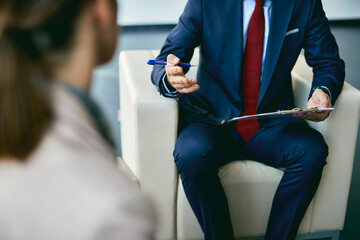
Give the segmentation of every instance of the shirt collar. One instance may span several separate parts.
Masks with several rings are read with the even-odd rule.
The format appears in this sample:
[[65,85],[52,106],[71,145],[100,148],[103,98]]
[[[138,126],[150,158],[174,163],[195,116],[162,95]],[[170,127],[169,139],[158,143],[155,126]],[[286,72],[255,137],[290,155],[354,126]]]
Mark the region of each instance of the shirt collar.
[[[264,0],[264,6],[269,6],[272,2],[272,0]],[[244,0],[242,1],[247,1],[254,2],[255,4],[255,0]]]

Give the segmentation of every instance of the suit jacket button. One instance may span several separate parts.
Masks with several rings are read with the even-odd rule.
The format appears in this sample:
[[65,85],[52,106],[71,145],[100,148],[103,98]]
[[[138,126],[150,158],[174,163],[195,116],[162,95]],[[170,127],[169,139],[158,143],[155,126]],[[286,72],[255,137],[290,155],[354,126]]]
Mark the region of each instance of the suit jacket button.
[[226,120],[222,120],[221,123],[222,125],[226,123]]

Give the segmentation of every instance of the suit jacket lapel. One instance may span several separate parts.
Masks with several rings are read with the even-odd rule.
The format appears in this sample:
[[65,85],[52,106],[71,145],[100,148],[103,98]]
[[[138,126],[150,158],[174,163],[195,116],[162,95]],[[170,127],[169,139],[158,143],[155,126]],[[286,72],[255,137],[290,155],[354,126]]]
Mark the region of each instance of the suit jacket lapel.
[[[243,35],[243,0],[242,1],[238,1],[240,2],[240,6],[238,6],[239,10],[239,19],[237,19],[239,23],[239,28],[238,26],[240,34],[239,35],[240,45],[237,46],[241,48],[239,50],[238,48],[240,54],[239,59],[239,69],[241,69],[241,71],[238,71],[239,75],[237,79],[241,79],[241,82],[239,82],[239,86],[240,94],[241,99],[243,99],[243,89],[242,91],[243,81],[242,83],[243,77],[242,78],[243,72],[243,60],[244,56],[243,51],[243,40],[244,42]],[[240,74],[241,72],[241,76]]]
[[219,1],[221,8],[219,12],[227,13],[222,16],[224,27],[224,34],[223,38],[226,43],[231,47],[231,56],[224,55],[223,57],[227,59],[232,68],[228,70],[233,75],[234,79],[236,79],[234,84],[236,89],[238,89],[240,96],[242,96],[242,80],[243,58],[243,0],[238,1]]
[[284,1],[278,0],[272,0],[272,11],[271,15],[268,42],[264,64],[264,66],[261,84],[259,96],[258,108],[264,96],[269,85],[276,65],[280,54],[285,37],[286,32],[291,16],[294,6],[294,0],[288,0]]

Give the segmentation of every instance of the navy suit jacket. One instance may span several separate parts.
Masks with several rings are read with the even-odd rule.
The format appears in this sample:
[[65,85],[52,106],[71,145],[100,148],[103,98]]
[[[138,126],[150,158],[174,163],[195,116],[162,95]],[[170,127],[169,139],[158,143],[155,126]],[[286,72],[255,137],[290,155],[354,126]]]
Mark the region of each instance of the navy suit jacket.
[[[182,62],[190,62],[193,55],[194,48],[200,46],[200,61],[198,69],[198,82],[201,88],[194,93],[179,95],[179,101],[180,119],[183,124],[199,121],[217,125],[223,124],[224,121],[241,115],[244,107],[242,83],[243,69],[243,0],[189,0],[177,25],[168,36],[160,54],[157,59],[165,60],[169,54],[173,54],[180,58]],[[320,0],[272,0],[272,9],[267,50],[265,57],[257,113],[275,111],[281,109],[290,109],[294,107],[294,101],[291,78],[291,72],[302,48],[304,49],[307,62],[313,69],[314,73],[312,87],[325,86],[331,91],[333,105],[340,93],[344,82],[344,62],[340,59],[336,42],[331,32]],[[165,68],[161,66],[155,66],[152,73],[152,80],[162,94],[164,90],[161,80],[165,73]],[[279,118],[275,119],[260,120],[261,125],[275,124],[281,121],[300,121],[293,118]],[[299,29],[297,33],[286,36],[286,32],[295,29]]]

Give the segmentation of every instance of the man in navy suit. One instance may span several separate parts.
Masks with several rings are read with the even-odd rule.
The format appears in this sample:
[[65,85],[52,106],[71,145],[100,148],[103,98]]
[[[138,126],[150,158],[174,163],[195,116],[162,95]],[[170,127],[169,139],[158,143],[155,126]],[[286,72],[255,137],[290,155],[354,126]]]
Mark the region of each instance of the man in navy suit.
[[334,104],[342,89],[344,78],[344,62],[340,59],[336,42],[331,32],[320,0],[189,0],[177,25],[168,36],[158,58],[176,65],[180,62],[190,62],[194,49],[199,46],[201,55],[197,78],[187,79],[184,74],[188,70],[180,67],[165,67],[155,66],[152,75],[152,80],[163,96],[178,98],[179,105],[180,122],[178,139],[174,151],[174,158],[188,200],[207,239],[234,239],[226,197],[218,176],[218,168],[233,160],[249,158],[274,167],[285,167],[284,175],[279,185],[274,198],[265,238],[277,240],[294,239],[301,221],[317,189],[328,153],[328,148],[321,134],[308,126],[304,120],[324,121],[330,112],[299,114],[286,118],[261,119],[250,121],[229,122],[228,120],[238,116],[294,108],[294,103],[291,79],[291,71],[302,49],[304,49],[307,62],[314,70],[312,89],[309,95],[308,107],[328,108]]

